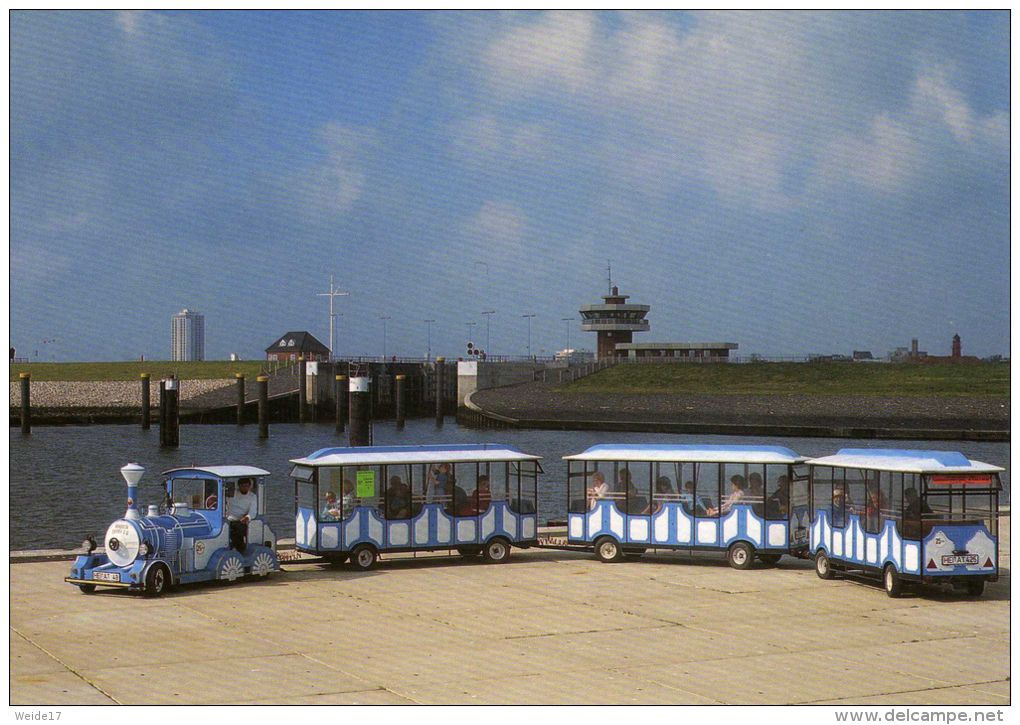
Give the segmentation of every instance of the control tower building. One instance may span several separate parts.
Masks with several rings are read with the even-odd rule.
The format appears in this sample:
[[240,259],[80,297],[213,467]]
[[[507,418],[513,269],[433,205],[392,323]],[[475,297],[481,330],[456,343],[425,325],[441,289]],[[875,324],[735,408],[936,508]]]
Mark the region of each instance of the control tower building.
[[581,327],[582,331],[593,331],[597,333],[597,359],[611,358],[617,355],[616,346],[622,343],[631,343],[633,333],[647,331],[651,328],[645,317],[650,309],[650,305],[626,304],[629,296],[619,294],[618,286],[613,286],[610,293],[602,296],[603,303],[599,304],[583,305],[580,309],[582,320]]

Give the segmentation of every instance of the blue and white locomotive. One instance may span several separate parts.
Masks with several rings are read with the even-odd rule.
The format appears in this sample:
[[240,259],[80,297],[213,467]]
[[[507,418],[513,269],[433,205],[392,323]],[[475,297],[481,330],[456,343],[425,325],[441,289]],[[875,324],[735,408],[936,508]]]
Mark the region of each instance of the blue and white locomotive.
[[[264,577],[279,569],[276,551],[276,536],[266,520],[263,482],[269,472],[252,466],[220,466],[181,468],[165,471],[165,496],[161,505],[149,505],[147,515],[140,513],[137,503],[138,484],[144,472],[144,467],[131,463],[120,469],[129,489],[125,516],[109,525],[104,539],[105,553],[97,553],[94,537],[88,537],[89,553],[77,557],[66,581],[76,585],[85,593],[91,593],[101,586],[141,591],[150,596],[159,596],[174,585],[213,580],[234,581],[245,575]],[[232,543],[227,513],[235,495],[253,496],[254,514],[242,529],[247,538]],[[240,490],[245,480],[252,490],[246,495]]]

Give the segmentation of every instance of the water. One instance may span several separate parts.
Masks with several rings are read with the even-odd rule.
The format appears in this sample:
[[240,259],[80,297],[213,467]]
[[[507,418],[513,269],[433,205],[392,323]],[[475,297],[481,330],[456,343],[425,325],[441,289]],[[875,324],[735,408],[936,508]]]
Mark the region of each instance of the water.
[[[126,487],[118,470],[128,461],[138,462],[147,469],[139,490],[140,505],[159,502],[162,470],[191,465],[244,464],[258,466],[273,473],[267,486],[268,517],[280,537],[293,537],[294,486],[288,477],[291,458],[301,457],[323,447],[346,444],[346,438],[336,434],[332,425],[273,424],[268,441],[257,439],[257,426],[191,425],[181,426],[181,447],[175,450],[160,450],[157,427],[145,432],[136,426],[37,427],[24,439],[17,430],[10,431],[10,549],[76,548],[87,533],[98,537],[125,511]],[[374,438],[377,445],[492,442],[513,445],[526,452],[542,456],[544,472],[539,481],[540,521],[565,517],[566,466],[560,456],[579,452],[597,443],[735,443],[784,445],[807,457],[829,454],[843,447],[871,447],[958,450],[972,458],[1004,467],[1009,463],[1009,442],[895,441],[818,438],[776,438],[579,431],[481,430],[460,427],[451,420],[438,429],[432,419],[411,420],[401,432],[391,420],[374,424]],[[1004,504],[1009,502],[1009,471],[1002,475]]]

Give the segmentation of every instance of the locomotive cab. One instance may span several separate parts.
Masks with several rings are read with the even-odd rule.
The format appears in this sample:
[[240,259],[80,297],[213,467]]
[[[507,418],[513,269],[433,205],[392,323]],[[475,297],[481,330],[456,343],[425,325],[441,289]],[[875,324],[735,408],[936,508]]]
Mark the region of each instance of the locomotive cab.
[[[104,550],[97,551],[94,537],[88,536],[89,553],[77,558],[66,581],[77,585],[84,593],[92,593],[100,586],[129,589],[154,596],[162,594],[173,585],[212,580],[235,581],[245,575],[263,577],[279,569],[276,553],[276,537],[265,516],[264,483],[270,472],[250,466],[222,466],[173,469],[164,473],[165,480],[160,503],[149,505],[144,516],[138,508],[138,484],[145,470],[136,464],[129,464],[121,470],[128,487],[127,510],[122,518],[112,523],[103,538]],[[229,518],[236,518],[242,504],[249,523],[241,526],[245,535],[241,541],[231,541]],[[240,484],[246,481],[248,492],[244,493]]]

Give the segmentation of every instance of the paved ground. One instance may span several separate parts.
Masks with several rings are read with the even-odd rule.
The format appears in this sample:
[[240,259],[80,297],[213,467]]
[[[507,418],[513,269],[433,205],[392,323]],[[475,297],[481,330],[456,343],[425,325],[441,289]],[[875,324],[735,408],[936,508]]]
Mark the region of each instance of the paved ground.
[[[689,704],[736,703],[950,704],[1001,705],[1009,703],[1009,557],[1001,557],[1005,576],[978,601],[935,590],[893,601],[875,584],[818,580],[809,562],[785,560],[778,569],[731,570],[717,557],[647,556],[638,561],[607,565],[584,553],[517,549],[507,565],[487,565],[454,557],[389,561],[369,574],[302,564],[262,582],[185,588],[155,600],[113,591],[86,596],[62,581],[68,562],[12,563],[10,602],[10,701],[11,705],[275,703],[344,704],[564,703]],[[1003,520],[1003,549],[1008,552],[1008,518]]]

